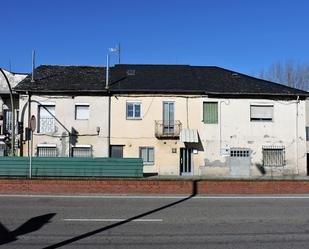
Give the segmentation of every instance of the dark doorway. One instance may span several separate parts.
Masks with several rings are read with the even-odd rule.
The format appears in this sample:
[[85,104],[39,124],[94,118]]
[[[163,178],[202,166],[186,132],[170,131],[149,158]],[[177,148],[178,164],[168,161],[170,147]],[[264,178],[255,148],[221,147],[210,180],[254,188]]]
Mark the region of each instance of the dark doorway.
[[192,173],[192,166],[191,159],[192,149],[184,148],[180,148],[180,174],[183,175],[191,175]]

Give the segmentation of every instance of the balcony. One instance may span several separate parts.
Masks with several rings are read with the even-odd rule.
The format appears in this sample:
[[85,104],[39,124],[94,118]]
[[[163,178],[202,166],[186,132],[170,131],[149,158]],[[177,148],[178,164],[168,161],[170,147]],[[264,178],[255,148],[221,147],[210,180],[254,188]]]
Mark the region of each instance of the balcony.
[[155,136],[160,139],[178,139],[179,137],[182,126],[181,122],[178,120],[172,122],[160,120],[156,120],[155,123]]

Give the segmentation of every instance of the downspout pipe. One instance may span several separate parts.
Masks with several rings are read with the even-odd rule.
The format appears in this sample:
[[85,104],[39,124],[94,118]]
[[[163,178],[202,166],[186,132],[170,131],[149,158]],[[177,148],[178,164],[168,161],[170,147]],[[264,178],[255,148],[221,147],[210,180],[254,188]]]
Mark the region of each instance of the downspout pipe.
[[11,143],[11,155],[14,156],[15,156],[15,112],[14,107],[13,94],[11,86],[8,79],[6,75],[2,69],[1,67],[0,70],[4,77],[8,86],[10,94],[11,107],[12,115],[12,120]]

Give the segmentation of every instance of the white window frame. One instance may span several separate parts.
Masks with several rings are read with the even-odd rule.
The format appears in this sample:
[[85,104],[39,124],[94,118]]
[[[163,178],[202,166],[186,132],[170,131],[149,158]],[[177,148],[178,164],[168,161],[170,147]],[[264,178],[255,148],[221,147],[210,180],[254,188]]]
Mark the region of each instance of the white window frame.
[[[155,149],[154,147],[142,146],[140,147],[139,148],[139,157],[143,159],[144,166],[145,165],[154,165],[155,163]],[[147,150],[147,159],[145,162],[144,159],[142,157],[142,150],[145,149]],[[153,161],[149,161],[149,150],[152,150],[153,152]]]
[[[251,103],[250,106],[250,122],[273,122],[274,120],[274,104],[270,103]],[[256,107],[267,108],[267,107],[272,108],[271,113],[271,118],[264,116],[266,117],[255,117],[251,116],[253,115],[252,111],[252,107]]]
[[[90,114],[90,104],[88,103],[75,103],[75,120],[89,120]],[[78,117],[78,108],[81,107],[88,107],[88,116],[87,114],[85,118],[81,117]]]
[[[140,120],[142,119],[141,114],[142,116],[142,106],[141,101],[127,101],[126,104],[126,119],[131,120]],[[128,107],[129,105],[133,105],[133,116],[129,116]],[[139,116],[136,116],[136,106],[139,106],[140,110]]]
[[[50,107],[54,107],[54,111],[53,115],[55,116],[56,112],[56,105],[53,103],[43,103],[39,105],[38,106],[38,123],[37,132],[40,133],[44,134],[49,133],[54,133],[56,130],[56,121],[54,117],[48,112],[44,109]],[[51,122],[52,123],[50,129],[44,128],[43,130],[42,127],[42,117],[41,110],[43,110],[45,111],[49,114]],[[44,117],[47,118],[49,117]]]

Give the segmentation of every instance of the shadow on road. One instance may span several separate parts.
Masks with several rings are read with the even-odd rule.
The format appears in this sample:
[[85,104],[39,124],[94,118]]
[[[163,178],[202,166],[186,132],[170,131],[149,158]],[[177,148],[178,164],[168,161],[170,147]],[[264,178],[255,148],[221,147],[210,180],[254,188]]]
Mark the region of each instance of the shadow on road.
[[166,209],[184,202],[194,197],[197,193],[197,184],[198,180],[194,180],[196,181],[193,181],[192,190],[192,194],[189,196],[185,198],[169,204],[155,209],[135,216],[119,222],[100,228],[95,230],[72,238],[67,240],[65,240],[56,244],[45,247],[42,249],[53,249],[61,247],[72,243],[86,238],[102,232],[125,224],[130,222],[136,219],[139,219],[146,216],[157,212]]
[[56,214],[54,213],[50,213],[48,214],[43,215],[35,217],[34,217],[30,219],[15,230],[11,231],[8,230],[5,226],[0,223],[0,245],[4,244],[9,243],[16,240],[18,236],[30,233],[38,230],[44,226],[45,224],[49,223],[50,219]]

